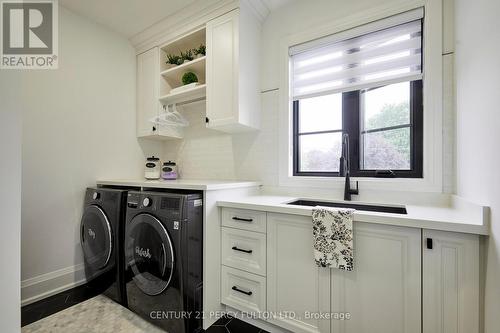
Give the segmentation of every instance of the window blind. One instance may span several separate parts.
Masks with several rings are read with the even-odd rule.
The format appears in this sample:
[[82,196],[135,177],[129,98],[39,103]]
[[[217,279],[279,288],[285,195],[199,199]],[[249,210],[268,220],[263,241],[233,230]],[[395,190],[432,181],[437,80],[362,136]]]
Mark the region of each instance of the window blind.
[[[398,22],[398,18],[386,22],[370,24],[372,29],[379,27],[376,31],[367,32],[345,39],[340,39],[344,36],[349,36],[349,31],[336,35],[329,36],[301,45],[290,48],[293,100],[341,92],[363,89],[386,84],[419,79],[423,77],[422,68],[422,23],[423,11],[416,11],[411,15],[401,16],[400,21],[411,17],[412,21]],[[370,26],[357,28],[357,32],[370,29]],[[385,25],[393,23],[391,27],[379,28]]]

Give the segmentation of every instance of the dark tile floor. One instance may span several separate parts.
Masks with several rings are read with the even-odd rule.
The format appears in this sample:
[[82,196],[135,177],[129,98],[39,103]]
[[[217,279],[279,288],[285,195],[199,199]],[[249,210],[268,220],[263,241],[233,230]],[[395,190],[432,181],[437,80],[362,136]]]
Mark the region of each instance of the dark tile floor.
[[21,325],[24,326],[63,310],[100,294],[102,291],[83,285],[78,287],[65,291],[28,305],[21,308]]
[[226,316],[221,318],[210,327],[206,331],[206,333],[269,333],[245,322],[230,316]]
[[[39,320],[70,307],[100,294],[102,292],[86,285],[84,285],[52,296],[21,308],[21,325],[25,326]],[[260,329],[236,318],[226,316],[221,318],[205,332],[207,333],[268,333]]]

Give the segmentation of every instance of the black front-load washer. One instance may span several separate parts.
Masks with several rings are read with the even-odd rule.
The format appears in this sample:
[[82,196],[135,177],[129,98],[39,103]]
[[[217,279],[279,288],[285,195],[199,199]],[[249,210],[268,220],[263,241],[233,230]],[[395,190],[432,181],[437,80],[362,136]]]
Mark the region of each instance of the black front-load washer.
[[100,188],[87,188],[84,201],[84,207],[80,231],[80,237],[84,260],[85,273],[88,284],[120,304],[126,305],[124,291],[124,273],[123,244],[127,191],[114,189]]
[[189,333],[202,331],[202,290],[203,202],[201,193],[187,193],[128,192],[125,234],[126,288],[127,301],[129,309],[147,320],[171,333]]

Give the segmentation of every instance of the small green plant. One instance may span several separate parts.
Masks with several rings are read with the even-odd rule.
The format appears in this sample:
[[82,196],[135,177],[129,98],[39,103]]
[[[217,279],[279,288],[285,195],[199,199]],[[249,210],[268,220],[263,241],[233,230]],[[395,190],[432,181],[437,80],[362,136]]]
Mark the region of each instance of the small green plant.
[[195,55],[204,55],[202,56],[206,55],[206,46],[202,44],[197,48],[195,48],[192,50]]
[[193,54],[191,50],[187,50],[186,52],[181,52],[181,55],[180,55],[183,62],[187,60],[188,61],[194,60],[193,59]]
[[181,62],[181,57],[177,55],[168,54],[167,57],[167,64],[179,65]]
[[183,74],[182,79],[183,84],[186,85],[192,83],[198,82],[198,79],[196,75],[192,72],[187,72]]

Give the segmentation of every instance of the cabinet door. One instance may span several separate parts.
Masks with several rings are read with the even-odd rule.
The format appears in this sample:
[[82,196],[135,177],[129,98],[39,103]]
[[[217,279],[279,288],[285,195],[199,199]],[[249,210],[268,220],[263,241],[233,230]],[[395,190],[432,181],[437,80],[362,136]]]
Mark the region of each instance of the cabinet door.
[[479,328],[479,236],[475,235],[429,230],[423,230],[423,333],[477,333]]
[[214,128],[222,127],[232,125],[238,123],[238,51],[239,47],[238,28],[238,10],[234,10],[207,23],[206,29],[207,51],[207,66],[206,70],[207,92],[207,108],[206,112],[209,120],[207,126]]
[[[311,217],[281,214],[268,214],[267,233],[268,258],[267,263],[267,309],[277,317],[268,320],[293,332],[330,332],[330,320],[324,319],[308,318],[307,314],[330,313],[330,269],[317,267],[314,261],[313,252],[312,224]],[[284,315],[279,317],[280,312]]]
[[362,332],[379,333],[421,333],[421,229],[354,222],[354,271],[348,272],[332,268],[331,291],[332,313],[350,317],[347,321],[340,317],[332,319],[332,333],[358,333]]
[[137,136],[140,137],[149,136],[155,134],[156,130],[153,125],[149,120],[158,114],[160,106],[158,99],[159,71],[159,49],[156,47],[137,56]]

